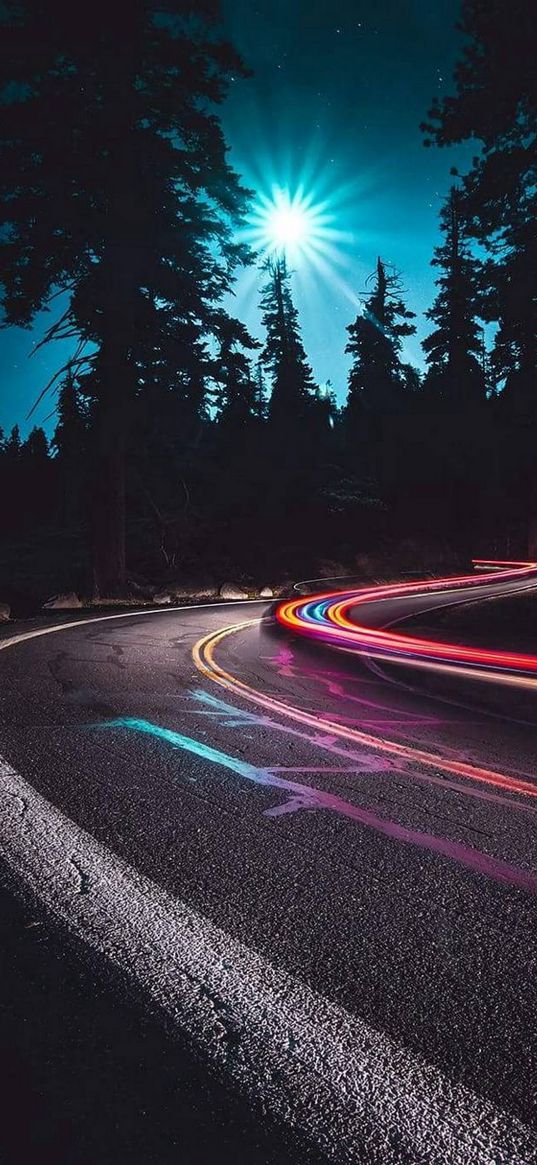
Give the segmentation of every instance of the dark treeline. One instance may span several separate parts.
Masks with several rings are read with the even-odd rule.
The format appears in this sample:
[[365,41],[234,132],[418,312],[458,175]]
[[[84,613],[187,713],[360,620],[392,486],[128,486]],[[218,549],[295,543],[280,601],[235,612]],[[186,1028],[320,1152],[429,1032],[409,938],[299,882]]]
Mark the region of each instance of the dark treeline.
[[475,553],[522,556],[537,549],[537,504],[534,457],[537,428],[537,138],[536,21],[524,0],[465,0],[462,19],[468,46],[455,72],[455,95],[432,107],[424,130],[430,146],[475,140],[483,145],[468,174],[454,177],[441,212],[441,241],[432,257],[438,293],[428,312],[423,374],[405,360],[405,340],[415,332],[415,318],[405,302],[412,290],[381,255],[365,288],[357,288],[363,307],[347,329],[351,367],[346,398],[340,408],[330,387],[317,386],[304,347],[288,269],[282,256],[265,263],[261,308],[264,335],[260,343],[222,307],[238,265],[259,261],[236,239],[250,197],[229,165],[216,107],[244,68],[231,47],[220,41],[213,4],[153,0],[93,5],[81,28],[68,0],[24,1],[2,6],[0,135],[3,160],[0,182],[3,302],[6,324],[29,325],[54,296],[62,308],[45,339],[72,339],[75,354],[47,389],[56,394],[57,422],[51,445],[39,428],[22,444],[17,428],[0,443],[0,475],[5,562],[34,561],[46,588],[71,585],[100,597],[123,594],[145,580],[243,576],[258,582],[318,572],[328,560],[352,569],[358,553],[398,550],[402,569],[422,565],[400,557],[403,541],[463,558]]

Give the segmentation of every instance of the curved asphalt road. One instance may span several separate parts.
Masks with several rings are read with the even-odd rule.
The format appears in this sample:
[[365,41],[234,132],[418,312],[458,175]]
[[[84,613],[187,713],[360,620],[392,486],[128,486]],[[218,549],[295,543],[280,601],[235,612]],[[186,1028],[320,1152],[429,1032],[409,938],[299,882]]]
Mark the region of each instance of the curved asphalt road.
[[[8,870],[68,932],[125,977],[124,993],[136,991],[162,1013],[212,1074],[246,1098],[258,1121],[286,1127],[286,1160],[433,1163],[537,1162],[537,849],[536,731],[532,723],[518,723],[512,697],[507,720],[472,710],[468,680],[463,708],[401,684],[410,676],[399,669],[388,678],[362,661],[288,637],[267,620],[263,604],[203,607],[93,620],[7,645],[0,653],[1,852]],[[462,598],[460,593],[383,603],[382,624]],[[360,610],[361,621],[379,621],[378,606]],[[528,577],[502,586],[506,592],[536,584]],[[277,713],[281,703],[294,707],[292,716]]]

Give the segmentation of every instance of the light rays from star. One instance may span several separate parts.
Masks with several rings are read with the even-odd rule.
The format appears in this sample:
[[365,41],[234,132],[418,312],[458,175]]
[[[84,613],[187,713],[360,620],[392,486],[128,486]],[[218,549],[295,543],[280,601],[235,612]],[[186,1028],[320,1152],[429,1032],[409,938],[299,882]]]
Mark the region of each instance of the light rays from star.
[[[350,178],[328,155],[325,147],[305,142],[301,148],[273,148],[260,132],[256,146],[242,167],[243,182],[252,193],[250,208],[237,233],[237,241],[246,243],[253,251],[251,262],[239,272],[230,301],[230,308],[263,343],[265,336],[260,319],[259,300],[267,279],[263,264],[279,255],[285,257],[291,278],[292,293],[316,379],[320,382],[334,377],[332,352],[344,350],[346,338],[344,328],[362,309],[364,285],[372,266],[369,258],[376,176],[369,170],[358,168]],[[339,400],[345,399],[345,376],[341,376],[334,386]]]
[[252,246],[265,258],[274,258],[283,256],[292,264],[313,260],[317,254],[325,254],[333,248],[341,233],[334,226],[334,214],[330,212],[327,200],[316,201],[313,192],[307,194],[300,185],[293,193],[286,187],[273,186],[269,193],[260,192],[255,200],[246,230]]
[[350,240],[349,233],[338,227],[336,199],[316,195],[314,187],[308,192],[302,183],[294,188],[273,184],[268,191],[261,190],[255,199],[244,229],[245,239],[259,255],[261,261],[283,257],[293,269],[302,270],[306,267],[315,268],[325,276],[346,264],[345,246]]
[[[349,189],[336,187],[330,192],[327,181],[318,177],[308,185],[303,181],[285,184],[275,182],[264,188],[258,178],[258,191],[253,200],[250,212],[242,228],[241,237],[253,250],[257,261],[241,281],[238,291],[240,300],[244,299],[246,305],[263,285],[264,278],[259,271],[267,261],[284,258],[292,276],[293,288],[302,317],[307,328],[308,316],[317,317],[323,300],[330,291],[337,301],[346,300],[351,306],[350,317],[361,309],[361,302],[351,272],[350,254],[355,236],[341,225],[348,221]],[[325,320],[325,330],[329,326],[335,329],[336,322],[332,311],[332,320]]]

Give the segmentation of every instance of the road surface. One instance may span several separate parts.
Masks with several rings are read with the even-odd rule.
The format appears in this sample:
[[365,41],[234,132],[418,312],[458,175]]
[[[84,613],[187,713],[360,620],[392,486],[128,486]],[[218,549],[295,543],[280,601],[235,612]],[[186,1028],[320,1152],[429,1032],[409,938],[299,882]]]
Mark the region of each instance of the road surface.
[[[472,709],[470,679],[443,701],[427,694],[427,674],[331,649],[276,627],[261,603],[186,608],[8,631],[0,642],[1,800],[0,851],[7,876],[47,920],[81,966],[94,959],[95,977],[113,979],[118,1008],[131,996],[195,1057],[201,1071],[244,1103],[267,1136],[257,1160],[459,1164],[537,1163],[537,849],[536,729],[509,694],[508,719]],[[360,603],[360,625],[375,627],[476,594],[450,590],[435,594],[424,590]],[[535,571],[482,584],[482,597],[536,586]],[[234,1159],[256,1163],[251,1148]],[[271,1138],[284,1137],[270,1157]],[[162,1145],[154,1162],[168,1160]]]

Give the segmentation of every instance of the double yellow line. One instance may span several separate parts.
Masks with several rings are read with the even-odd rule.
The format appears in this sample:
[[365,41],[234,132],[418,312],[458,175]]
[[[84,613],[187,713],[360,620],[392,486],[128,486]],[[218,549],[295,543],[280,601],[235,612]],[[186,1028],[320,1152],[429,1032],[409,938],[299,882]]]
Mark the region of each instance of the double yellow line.
[[202,638],[193,647],[192,653],[195,666],[204,677],[250,702],[254,703],[275,716],[280,716],[313,729],[318,736],[319,731],[357,745],[378,751],[416,765],[421,765],[464,777],[477,783],[497,787],[512,793],[525,795],[533,798],[537,797],[537,785],[525,780],[463,762],[444,758],[424,750],[381,738],[318,716],[259,691],[224,669],[215,659],[215,652],[222,642],[231,636],[260,624],[262,619],[255,619],[229,626]]

